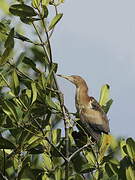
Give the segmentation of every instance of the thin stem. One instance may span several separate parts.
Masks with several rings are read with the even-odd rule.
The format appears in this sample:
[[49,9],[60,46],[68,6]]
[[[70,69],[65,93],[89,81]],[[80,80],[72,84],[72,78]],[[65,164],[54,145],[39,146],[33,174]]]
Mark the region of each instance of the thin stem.
[[76,154],[80,152],[86,148],[90,145],[92,144],[90,142],[86,144],[74,152],[68,159],[70,162],[71,160]]
[[41,42],[41,45],[43,49],[45,54],[46,54],[48,58],[49,60],[49,57],[44,45],[44,43],[37,29],[37,28],[33,22],[32,23],[32,24]]

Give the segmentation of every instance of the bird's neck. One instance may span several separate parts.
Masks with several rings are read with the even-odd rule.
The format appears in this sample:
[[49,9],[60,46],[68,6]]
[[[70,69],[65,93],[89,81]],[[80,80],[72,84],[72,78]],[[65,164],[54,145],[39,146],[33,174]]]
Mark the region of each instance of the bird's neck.
[[76,106],[77,110],[80,110],[80,108],[84,107],[89,103],[88,88],[86,83],[84,84],[83,84],[77,87],[76,90],[76,96],[75,100],[76,102]]

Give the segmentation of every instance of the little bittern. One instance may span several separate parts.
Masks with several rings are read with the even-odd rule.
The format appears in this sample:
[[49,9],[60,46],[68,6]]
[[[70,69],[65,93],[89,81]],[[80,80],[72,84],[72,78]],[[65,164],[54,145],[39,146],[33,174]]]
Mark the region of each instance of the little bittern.
[[81,123],[82,121],[84,125],[85,124],[87,131],[88,135],[90,135],[97,143],[102,133],[102,132],[108,134],[110,130],[109,127],[109,122],[107,116],[100,105],[99,104],[94,97],[89,96],[88,93],[88,87],[84,79],[79,76],[73,75],[72,76],[58,75],[59,76],[68,80],[73,83],[76,87],[75,104],[80,117]]

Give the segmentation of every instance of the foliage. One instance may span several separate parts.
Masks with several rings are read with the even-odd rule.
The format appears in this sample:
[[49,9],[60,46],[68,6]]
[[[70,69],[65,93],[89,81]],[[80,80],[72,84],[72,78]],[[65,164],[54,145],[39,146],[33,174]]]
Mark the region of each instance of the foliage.
[[[89,138],[78,135],[80,131],[79,122],[75,115],[72,117],[68,112],[64,105],[64,98],[57,83],[55,75],[59,64],[54,63],[51,48],[50,39],[57,25],[64,14],[58,12],[58,7],[65,1],[61,0],[34,0],[30,1],[22,0],[18,0],[12,2],[7,15],[10,13],[12,22],[16,15],[19,19],[18,22],[23,27],[27,27],[28,31],[32,28],[34,29],[33,33],[28,36],[20,33],[18,27],[11,27],[9,19],[1,19],[0,24],[0,45],[2,49],[0,59],[0,114],[1,112],[0,121],[0,179],[21,180],[48,180],[53,179],[57,180],[66,179],[72,180],[93,179],[129,179],[133,180],[135,176],[135,143],[132,138],[116,140],[112,135],[103,135],[101,140],[98,145],[92,144]],[[113,101],[109,97],[109,85],[104,85],[101,90],[99,103],[107,114]],[[20,42],[27,46],[27,50],[23,51],[20,49],[23,49]],[[8,5],[5,0],[5,6],[2,7],[5,13]],[[64,130],[60,127],[59,122],[64,122]],[[55,14],[50,10],[50,6],[54,8]],[[31,39],[36,33],[36,41]],[[16,48],[15,46],[19,39],[19,44]],[[49,22],[50,15],[54,16]],[[75,126],[79,132],[74,131]],[[61,134],[65,130],[65,136]]]

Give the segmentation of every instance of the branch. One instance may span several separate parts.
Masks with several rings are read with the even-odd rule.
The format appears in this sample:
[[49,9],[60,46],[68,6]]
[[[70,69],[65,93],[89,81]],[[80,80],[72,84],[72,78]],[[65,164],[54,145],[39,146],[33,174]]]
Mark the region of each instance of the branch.
[[86,144],[74,152],[68,159],[69,163],[73,157],[78,153],[85,149],[86,148],[90,145],[91,145],[91,142],[90,142]]

